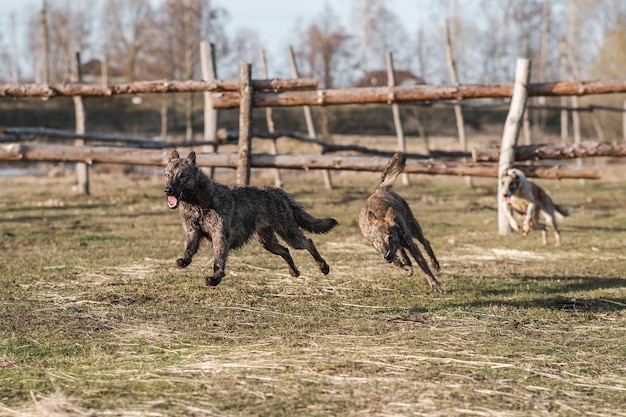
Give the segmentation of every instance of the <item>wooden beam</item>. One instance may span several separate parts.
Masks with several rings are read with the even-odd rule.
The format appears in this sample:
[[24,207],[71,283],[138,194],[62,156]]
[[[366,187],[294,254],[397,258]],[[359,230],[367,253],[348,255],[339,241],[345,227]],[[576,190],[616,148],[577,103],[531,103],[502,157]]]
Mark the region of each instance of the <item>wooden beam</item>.
[[[484,98],[511,98],[513,91],[513,84],[442,85],[434,86],[429,85],[335,89],[317,90],[317,80],[309,78],[299,78],[290,80],[252,80],[255,107],[283,107],[308,105],[312,106],[375,103],[401,103],[419,101],[461,100]],[[210,91],[214,93],[214,108],[235,108],[239,106],[239,80],[192,81],[160,80],[111,85],[95,85],[65,84],[61,85],[21,84],[0,84],[0,98],[34,97],[83,96],[107,96],[129,94],[200,92]],[[532,83],[528,85],[529,96],[577,96],[601,94],[626,93],[626,79],[573,81],[544,83]],[[281,90],[308,89],[301,91],[283,91]]]
[[[156,150],[152,149],[136,149],[116,147],[100,147],[20,143],[18,144],[0,145],[0,161],[74,162],[122,164],[131,165],[166,166],[171,149]],[[302,155],[284,154],[280,155],[262,154],[251,154],[250,165],[254,168],[275,168],[304,170],[317,169],[327,169],[372,172],[382,172],[388,161],[388,156]],[[470,175],[478,177],[497,178],[498,174],[497,165],[492,163],[465,163],[454,161],[408,159],[405,171],[414,174],[463,176]],[[553,166],[545,167],[517,166],[531,178],[569,179],[575,178],[596,179],[601,178],[601,171],[590,168],[575,169],[568,166]],[[197,154],[197,165],[204,167],[223,167],[237,169],[239,162],[238,153]]]
[[[511,98],[513,91],[513,83],[503,84],[463,85],[454,86],[446,85],[434,86],[428,85],[385,87],[375,87],[298,91],[287,91],[275,93],[265,92],[255,92],[254,97],[254,107],[283,107],[308,105],[313,106],[325,106],[329,105],[379,103],[384,104],[421,101],[459,100],[485,98]],[[556,82],[552,83],[532,83],[528,85],[528,96],[557,96],[626,93],[626,78],[617,80]],[[238,104],[238,96],[230,92],[224,92],[214,99],[216,108],[236,108]]]
[[[0,97],[16,98],[21,97],[44,97],[49,98],[63,96],[111,96],[115,95],[159,93],[208,92],[232,92],[237,99],[237,103],[231,107],[238,107],[238,100],[239,80],[191,81],[162,80],[158,81],[146,81],[109,85],[87,84],[59,84],[55,85],[43,84],[0,84]],[[310,78],[300,78],[296,79],[286,79],[252,80],[252,85],[255,90],[262,91],[278,91],[286,89],[304,89],[317,88],[317,80]]]
[[[583,141],[577,144],[538,144],[526,146],[518,146],[515,150],[515,161],[550,159],[566,159],[588,157],[626,157],[626,142],[605,142]],[[498,160],[500,153],[500,148],[474,148],[472,154],[474,162],[494,162]]]

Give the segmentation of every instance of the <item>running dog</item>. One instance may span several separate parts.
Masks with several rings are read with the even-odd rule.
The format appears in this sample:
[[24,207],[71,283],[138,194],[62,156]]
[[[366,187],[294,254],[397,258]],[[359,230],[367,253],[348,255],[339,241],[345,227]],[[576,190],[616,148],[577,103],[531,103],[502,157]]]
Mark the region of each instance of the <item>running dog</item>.
[[547,239],[546,224],[539,223],[539,215],[542,215],[546,223],[554,229],[555,246],[561,246],[561,239],[556,220],[556,211],[563,216],[568,216],[570,212],[564,207],[554,203],[545,190],[535,183],[529,180],[521,170],[514,168],[510,168],[505,171],[502,180],[502,190],[504,200],[507,206],[506,215],[510,225],[514,231],[520,231],[520,227],[514,217],[514,212],[518,213],[524,216],[521,230],[523,235],[526,236],[532,228],[541,230],[543,244],[547,244]]
[[181,158],[176,150],[172,150],[165,171],[165,192],[169,209],[178,208],[185,234],[185,248],[183,256],[177,260],[177,265],[182,268],[189,266],[203,239],[212,244],[214,253],[213,275],[205,277],[206,285],[217,286],[225,275],[225,267],[229,251],[243,246],[253,238],[257,239],[266,250],[283,258],[288,264],[290,274],[297,278],[300,274],[287,248],[281,245],[275,235],[279,236],[294,249],[307,249],[315,260],[321,272],[325,275],[329,273],[329,266],[319,253],[312,240],[303,235],[302,229],[319,234],[328,232],[339,224],[332,218],[314,218],[284,190],[274,187],[231,186],[218,183],[209,178],[196,164],[196,152],[190,152],[186,158]]
[[424,247],[431,260],[431,264],[436,271],[440,271],[440,266],[428,240],[424,236],[420,225],[412,213],[408,203],[391,189],[396,179],[403,170],[407,160],[403,153],[397,152],[390,159],[382,175],[380,183],[372,194],[366,200],[359,213],[359,225],[363,236],[371,242],[376,250],[382,254],[385,260],[404,272],[408,277],[413,274],[412,264],[406,252],[407,249],[426,275],[431,291],[436,292],[443,292],[440,285],[413,239],[414,236]]

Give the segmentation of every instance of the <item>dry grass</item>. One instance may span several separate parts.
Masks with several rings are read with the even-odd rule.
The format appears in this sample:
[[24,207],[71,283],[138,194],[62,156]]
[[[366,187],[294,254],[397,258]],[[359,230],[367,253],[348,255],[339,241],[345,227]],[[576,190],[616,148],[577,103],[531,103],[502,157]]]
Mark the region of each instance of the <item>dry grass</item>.
[[[625,181],[619,177],[580,185],[577,181],[542,182],[557,200],[573,208],[573,216],[562,222],[563,248],[541,247],[539,235],[498,237],[493,183],[479,179],[472,190],[459,178],[413,177],[413,186],[397,188],[415,211],[442,264],[440,278],[445,294],[429,294],[425,278],[418,273],[408,279],[386,265],[360,235],[355,220],[360,205],[377,182],[377,174],[336,174],[334,191],[322,190],[321,176],[314,173],[285,173],[286,188],[314,214],[336,217],[342,226],[328,235],[313,237],[332,272],[324,278],[308,255],[297,251],[293,257],[304,275],[296,280],[288,275],[286,266],[255,243],[231,254],[225,279],[217,288],[205,288],[203,276],[210,267],[211,251],[203,247],[187,270],[176,269],[174,261],[182,251],[182,232],[177,214],[166,209],[160,177],[93,176],[93,195],[86,199],[71,193],[72,178],[1,178],[0,185],[4,197],[0,203],[0,298],[0,416],[108,415],[141,416],[339,415],[352,416],[442,415],[489,416],[566,415],[622,416],[626,392],[626,348],[622,340],[626,327],[626,213]],[[257,183],[271,183],[267,177],[255,177]],[[220,178],[233,179],[227,171]]]

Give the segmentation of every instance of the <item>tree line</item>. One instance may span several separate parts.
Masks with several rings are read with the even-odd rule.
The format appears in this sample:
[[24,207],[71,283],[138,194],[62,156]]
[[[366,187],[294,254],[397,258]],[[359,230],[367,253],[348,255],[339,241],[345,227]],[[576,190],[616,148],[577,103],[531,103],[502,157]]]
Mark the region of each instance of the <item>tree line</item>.
[[[317,78],[322,88],[347,87],[371,71],[385,69],[385,52],[393,51],[396,68],[409,71],[430,84],[449,84],[444,43],[444,22],[449,21],[461,83],[509,82],[512,78],[515,59],[522,56],[533,61],[532,81],[622,77],[626,62],[626,3],[621,0],[427,0],[405,1],[405,7],[416,8],[424,18],[408,29],[383,0],[352,0],[350,22],[344,24],[328,1],[318,15],[310,16],[302,22],[284,22],[294,26],[292,39],[285,40],[285,47],[292,46],[296,52],[301,74]],[[70,78],[73,54],[79,50],[85,58],[86,72],[101,73],[128,82],[139,80],[200,78],[199,42],[206,39],[214,44],[221,78],[237,78],[238,62],[257,61],[263,35],[245,28],[228,37],[226,29],[231,20],[227,3],[210,0],[100,0],[85,2],[66,0],[41,0],[41,7],[2,17],[4,30],[0,36],[0,53],[5,63],[0,70],[1,81],[65,82]],[[286,48],[284,56],[269,57],[277,76],[289,77]],[[26,31],[20,31],[15,21],[25,23]]]
[[[597,78],[621,78],[626,64],[626,4],[623,0],[425,0],[403,1],[403,7],[417,9],[423,18],[412,27],[406,27],[384,0],[351,0],[350,22],[343,23],[330,2],[316,15],[303,17],[303,21],[283,23],[294,26],[292,38],[284,40],[285,54],[269,57],[270,77],[292,78],[287,49],[293,47],[301,76],[317,78],[320,88],[336,88],[375,83],[379,86],[387,84],[371,75],[385,69],[385,53],[393,52],[396,69],[410,75],[408,81],[432,84],[450,84],[450,74],[447,68],[444,28],[448,27],[452,40],[459,82],[463,84],[509,82],[513,79],[514,63],[519,56],[532,61],[531,82]],[[199,42],[206,40],[214,44],[219,79],[236,79],[239,61],[258,63],[259,51],[269,46],[262,44],[263,35],[248,28],[229,35],[226,29],[231,22],[228,3],[211,0],[97,0],[91,1],[41,0],[40,7],[22,10],[20,15],[2,16],[4,29],[0,34],[0,55],[6,65],[0,66],[0,82],[64,83],[70,81],[75,51],[81,51],[83,79],[87,81],[131,82],[141,80],[175,79],[180,80],[201,79]],[[603,97],[603,104],[621,106],[623,98]],[[253,65],[253,78],[261,78],[260,65]],[[20,21],[26,30],[18,30]]]

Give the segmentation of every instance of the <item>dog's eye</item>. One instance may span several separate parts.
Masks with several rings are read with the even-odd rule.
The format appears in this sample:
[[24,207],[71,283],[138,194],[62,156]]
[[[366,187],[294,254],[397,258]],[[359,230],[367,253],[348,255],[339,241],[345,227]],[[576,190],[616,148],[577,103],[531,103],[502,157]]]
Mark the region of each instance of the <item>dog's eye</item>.
[[168,173],[166,173],[165,176],[166,178],[170,178],[172,176]]
[[187,177],[187,173],[183,172],[180,174],[180,178],[185,178]]

